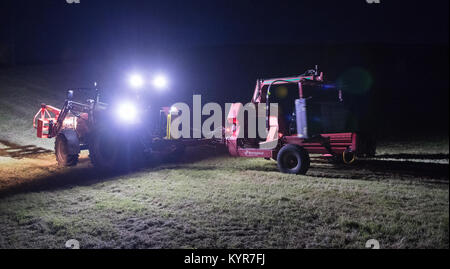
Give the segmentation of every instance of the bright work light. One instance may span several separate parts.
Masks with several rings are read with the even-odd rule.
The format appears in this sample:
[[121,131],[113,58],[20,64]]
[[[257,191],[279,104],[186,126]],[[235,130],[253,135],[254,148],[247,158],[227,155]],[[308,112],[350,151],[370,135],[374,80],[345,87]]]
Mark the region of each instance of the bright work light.
[[159,89],[166,88],[168,84],[167,78],[166,77],[162,75],[159,75],[155,77],[153,81],[153,86]]
[[133,103],[129,102],[124,102],[120,104],[119,104],[117,108],[116,113],[118,117],[121,121],[132,123],[137,121],[138,115],[138,111],[136,107]]
[[144,84],[144,80],[141,75],[137,74],[132,74],[129,79],[129,82],[132,87],[137,89],[142,87]]

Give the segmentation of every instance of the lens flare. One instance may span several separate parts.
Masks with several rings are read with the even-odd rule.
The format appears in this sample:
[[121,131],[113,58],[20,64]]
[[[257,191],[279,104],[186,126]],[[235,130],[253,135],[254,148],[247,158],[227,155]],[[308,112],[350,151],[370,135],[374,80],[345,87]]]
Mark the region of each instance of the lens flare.
[[371,88],[373,84],[373,78],[371,74],[365,69],[360,67],[354,67],[345,71],[338,79],[338,84],[341,85],[344,92],[348,92],[354,94],[364,94],[368,92]]
[[286,98],[288,94],[288,90],[286,86],[278,86],[275,91],[275,95],[280,99],[282,99]]

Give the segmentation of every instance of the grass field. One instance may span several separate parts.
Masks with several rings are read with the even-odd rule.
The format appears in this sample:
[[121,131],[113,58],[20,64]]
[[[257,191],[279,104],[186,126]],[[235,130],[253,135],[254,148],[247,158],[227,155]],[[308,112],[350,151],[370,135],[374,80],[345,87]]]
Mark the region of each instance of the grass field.
[[372,238],[379,240],[382,248],[448,248],[449,211],[448,165],[432,165],[423,169],[433,169],[434,176],[419,175],[414,171],[408,171],[413,165],[404,165],[405,172],[397,167],[392,170],[376,163],[361,163],[354,167],[336,167],[321,161],[315,161],[307,176],[286,175],[277,172],[275,162],[256,159],[239,159],[222,156],[204,159],[211,152],[207,149],[198,149],[187,154],[197,159],[185,158],[182,163],[161,165],[125,175],[100,174],[92,168],[85,155],[78,168],[58,169],[51,154],[42,154],[38,158],[2,161],[2,198],[0,202],[0,248],[62,248],[68,239],[76,238],[84,248],[346,248],[363,248],[366,241]]
[[[51,143],[35,140],[30,120],[39,107],[40,99],[50,98],[50,90],[41,97],[33,93],[37,88],[38,75],[29,85],[21,85],[19,78],[13,75],[1,78],[0,136],[0,248],[64,248],[67,240],[76,238],[82,248],[364,248],[367,239],[379,240],[381,248],[449,248],[448,138],[405,141],[382,141],[377,151],[378,160],[362,160],[351,166],[334,166],[321,160],[313,160],[311,168],[306,176],[280,174],[277,170],[275,162],[262,159],[232,158],[205,147],[188,150],[181,162],[169,164],[158,164],[132,173],[119,175],[101,173],[92,168],[86,153],[82,155],[78,167],[65,169],[56,167]],[[50,99],[57,102],[63,93]],[[12,96],[24,96],[18,100]]]

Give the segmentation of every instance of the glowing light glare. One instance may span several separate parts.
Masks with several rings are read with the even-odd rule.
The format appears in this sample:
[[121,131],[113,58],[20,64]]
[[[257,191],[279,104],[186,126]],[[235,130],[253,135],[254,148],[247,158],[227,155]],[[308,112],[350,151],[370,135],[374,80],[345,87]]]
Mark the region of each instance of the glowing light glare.
[[141,88],[144,84],[144,80],[141,75],[137,74],[134,74],[130,76],[129,81],[130,85],[134,88]]
[[137,119],[138,112],[137,109],[134,104],[133,104],[129,102],[124,102],[119,105],[116,112],[119,119],[123,121],[130,122],[135,122]]
[[77,126],[77,118],[75,117],[66,117],[63,121],[63,126],[66,128],[76,128]]
[[169,112],[172,114],[178,113],[178,109],[174,106],[171,107]]
[[155,77],[153,81],[153,85],[157,88],[162,89],[162,88],[166,88],[168,84],[167,78],[165,76],[159,75]]
[[275,91],[276,96],[281,99],[286,98],[288,94],[288,90],[287,87],[283,86],[278,86]]

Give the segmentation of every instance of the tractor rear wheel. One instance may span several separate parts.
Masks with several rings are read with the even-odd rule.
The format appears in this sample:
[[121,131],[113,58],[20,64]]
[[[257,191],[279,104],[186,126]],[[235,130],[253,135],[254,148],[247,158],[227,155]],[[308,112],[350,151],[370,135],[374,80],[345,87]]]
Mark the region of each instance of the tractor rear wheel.
[[306,173],[310,166],[310,160],[308,152],[303,148],[297,145],[289,144],[282,147],[277,156],[277,164],[280,171],[284,173],[295,174],[306,174]]
[[55,151],[56,159],[58,163],[58,165],[64,167],[70,166],[74,166],[78,163],[79,154],[69,154],[68,147],[68,142],[65,136],[61,133],[59,134],[58,134],[55,140]]

